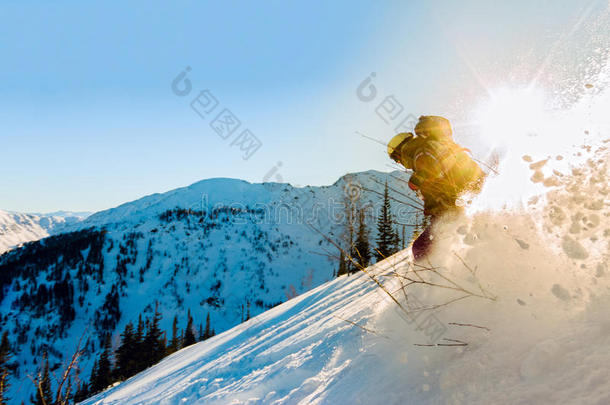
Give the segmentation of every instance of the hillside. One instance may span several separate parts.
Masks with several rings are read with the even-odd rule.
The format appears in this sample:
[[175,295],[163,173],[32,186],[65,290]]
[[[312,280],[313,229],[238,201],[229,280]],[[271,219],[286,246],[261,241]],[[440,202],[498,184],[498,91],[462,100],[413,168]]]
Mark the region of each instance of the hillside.
[[[402,173],[382,173],[373,171],[345,176],[331,186],[298,188],[278,183],[253,184],[233,179],[210,179],[168,193],[153,195],[91,216],[84,221],[72,225],[69,232],[27,244],[0,257],[0,281],[3,319],[1,329],[10,331],[10,336],[20,350],[15,358],[19,368],[13,386],[25,387],[17,396],[27,398],[29,383],[27,374],[35,371],[44,352],[48,352],[51,369],[58,368],[75,349],[79,338],[85,336],[85,355],[81,364],[81,378],[87,381],[94,360],[99,353],[103,337],[109,333],[115,343],[127,323],[151,316],[157,303],[162,316],[161,329],[170,333],[173,319],[177,317],[180,328],[184,330],[188,311],[193,314],[195,328],[199,330],[208,314],[215,332],[221,332],[332,279],[338,267],[338,251],[325,237],[340,241],[345,229],[345,199],[351,200],[366,210],[371,242],[375,237],[375,222],[381,204],[385,180],[390,183],[393,211],[399,223],[414,223],[414,209],[398,202],[410,195]],[[409,241],[412,227],[407,227],[405,237]]]
[[[362,389],[358,389],[354,379],[371,384],[370,377],[360,360],[367,359],[368,366],[373,366],[380,371],[375,381],[387,376],[381,363],[374,365],[370,354],[363,351],[373,340],[367,342],[366,332],[347,322],[351,321],[366,326],[387,303],[383,294],[379,294],[377,285],[360,272],[354,275],[340,277],[264,313],[222,334],[183,350],[167,358],[161,363],[84,404],[164,403],[169,404],[190,403],[222,404],[231,403],[310,403],[325,397],[330,387],[337,390],[338,403],[354,403],[355,394],[348,391],[353,389],[362,395]],[[409,254],[401,253],[369,270],[379,278],[394,268],[390,265],[405,259]],[[360,403],[383,403],[367,401],[367,396],[360,396]],[[336,386],[343,386],[344,392]]]

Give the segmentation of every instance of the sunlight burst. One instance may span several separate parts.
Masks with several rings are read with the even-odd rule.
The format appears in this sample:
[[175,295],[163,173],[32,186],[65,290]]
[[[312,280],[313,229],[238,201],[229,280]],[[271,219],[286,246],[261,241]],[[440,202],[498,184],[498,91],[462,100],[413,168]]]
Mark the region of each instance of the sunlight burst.
[[475,114],[475,118],[480,127],[484,141],[492,147],[504,147],[521,149],[524,144],[531,142],[531,138],[536,137],[544,124],[544,93],[537,89],[518,89],[502,88],[490,93],[490,97],[478,109]]

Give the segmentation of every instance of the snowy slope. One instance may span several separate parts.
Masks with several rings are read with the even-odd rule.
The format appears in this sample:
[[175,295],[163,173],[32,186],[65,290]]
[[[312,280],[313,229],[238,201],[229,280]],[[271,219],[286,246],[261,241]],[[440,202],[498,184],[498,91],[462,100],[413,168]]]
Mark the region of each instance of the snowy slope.
[[446,219],[436,228],[437,246],[427,262],[414,264],[406,250],[357,275],[340,277],[266,312],[214,338],[177,352],[157,365],[83,403],[90,404],[414,404],[430,403],[471,404],[610,404],[610,323],[607,310],[610,300],[610,198],[607,185],[609,156],[607,146],[600,146],[581,168],[553,175],[554,184],[544,196],[530,200],[526,210],[481,211],[472,215]]
[[[338,251],[323,235],[339,241],[345,228],[344,201],[350,195],[367,214],[366,221],[372,231],[371,242],[375,237],[375,223],[380,209],[385,181],[390,183],[393,211],[399,222],[414,223],[414,208],[397,202],[414,196],[405,183],[406,174],[369,171],[345,176],[331,186],[298,188],[278,183],[254,184],[232,179],[210,179],[167,193],[150,196],[92,216],[71,226],[72,232],[53,236],[0,256],[0,297],[2,309],[1,329],[10,331],[12,340],[21,342],[16,358],[20,373],[12,380],[24,386],[17,398],[28,398],[28,373],[33,373],[44,351],[49,351],[51,367],[60,365],[73,351],[79,338],[86,332],[85,355],[81,364],[81,377],[87,381],[94,359],[98,354],[100,337],[109,332],[116,343],[127,322],[137,322],[138,315],[150,316],[157,302],[162,315],[161,329],[169,332],[175,315],[181,328],[185,327],[187,311],[191,311],[197,329],[209,313],[214,331],[221,332],[237,325],[250,314],[254,316],[332,279],[337,267]],[[408,227],[404,237],[410,238],[412,228]]]
[[[419,302],[410,308],[411,318],[401,313],[397,305],[364,274],[335,280],[269,311],[210,340],[180,351],[154,367],[90,400],[85,404],[297,404],[322,403],[326,404],[519,403],[606,404],[610,399],[610,334],[606,309],[610,301],[607,293],[592,302],[576,296],[578,289],[565,283],[567,298],[552,287],[533,290],[540,298],[524,293],[520,304],[507,287],[497,301],[473,300],[471,304],[458,303],[446,311],[422,311]],[[392,271],[407,272],[409,258],[407,253],[402,253],[369,270],[380,281],[392,285]],[[416,346],[465,342],[466,346]],[[516,244],[505,259],[523,249]],[[527,280],[509,287],[526,288]],[[498,282],[490,288],[496,293],[501,289]],[[427,300],[423,307],[430,307],[434,301]],[[607,290],[607,273],[602,280]],[[497,277],[496,282],[511,278]],[[346,321],[357,323],[365,330]]]
[[84,219],[88,216],[88,213],[75,213],[64,211],[46,214],[30,214],[16,213],[0,210],[0,254],[23,243],[41,239],[50,235],[62,232],[66,227]]
[[[218,336],[185,349],[169,357],[156,366],[89,401],[84,404],[155,403],[173,404],[188,403],[272,403],[276,401],[284,403],[296,403],[301,400],[308,402],[327,394],[329,386],[335,386],[350,375],[362,379],[368,370],[353,367],[359,356],[369,357],[364,351],[363,331],[344,320],[351,320],[363,324],[372,319],[386,298],[368,277],[361,273],[356,275],[340,277],[264,313]],[[407,254],[403,253],[385,261],[371,270],[377,276],[388,272],[390,263],[395,263]],[[347,398],[340,403],[353,403]]]

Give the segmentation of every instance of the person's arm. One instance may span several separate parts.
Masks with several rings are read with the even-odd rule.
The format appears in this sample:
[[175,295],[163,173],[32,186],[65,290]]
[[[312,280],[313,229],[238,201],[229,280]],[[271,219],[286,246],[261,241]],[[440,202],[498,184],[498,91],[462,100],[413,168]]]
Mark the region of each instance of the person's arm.
[[410,180],[410,187],[412,185],[417,188],[424,187],[426,182],[439,178],[443,173],[441,166],[434,155],[425,150],[417,153],[416,154],[413,161],[413,167],[414,173]]

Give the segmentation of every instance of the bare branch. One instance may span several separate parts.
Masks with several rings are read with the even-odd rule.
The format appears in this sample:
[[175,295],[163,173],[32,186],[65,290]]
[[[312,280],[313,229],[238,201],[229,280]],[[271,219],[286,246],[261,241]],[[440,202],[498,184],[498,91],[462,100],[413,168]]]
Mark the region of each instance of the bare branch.
[[66,392],[69,392],[71,390],[70,377],[72,370],[76,367],[78,360],[82,355],[82,352],[80,348],[83,339],[87,331],[86,329],[79,339],[77,345],[76,349],[72,356],[71,360],[67,367],[64,370],[61,381],[58,381],[58,387],[56,393],[56,404],[62,405],[67,403],[67,398],[69,395],[62,395],[64,383],[66,386]]
[[[422,208],[423,208],[423,204],[424,205],[422,201],[402,192],[393,188],[390,186],[387,188],[398,194],[406,198],[410,201],[416,204]],[[394,176],[390,176],[393,178],[400,181],[408,184],[408,182]],[[385,184],[373,178],[372,180],[378,184],[381,185],[385,185]]]
[[[423,212],[423,207],[421,206],[414,205],[411,203],[403,201],[391,196],[388,196],[388,198],[397,202],[408,206],[416,210],[416,211]],[[372,189],[367,188],[363,186],[360,186],[361,189],[365,191],[374,193],[379,195],[383,195],[382,193]]]
[[451,322],[447,324],[457,326],[471,327],[483,329],[487,331],[490,331],[490,329],[484,326],[482,326],[471,324],[459,323]]
[[465,342],[459,340],[444,338],[442,339],[444,340],[452,343],[448,343],[426,344],[414,344],[414,346],[427,347],[454,347],[467,346],[468,344],[469,343]]

